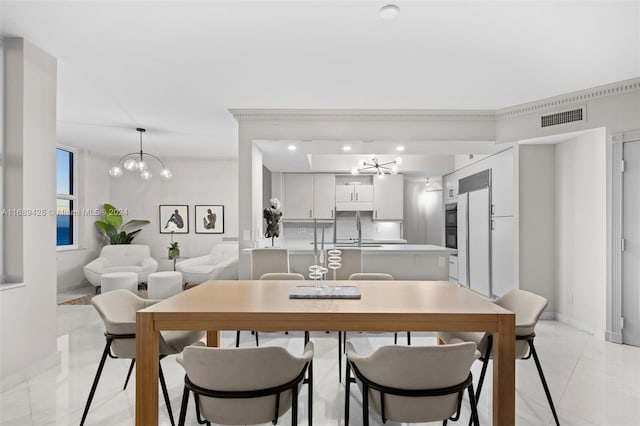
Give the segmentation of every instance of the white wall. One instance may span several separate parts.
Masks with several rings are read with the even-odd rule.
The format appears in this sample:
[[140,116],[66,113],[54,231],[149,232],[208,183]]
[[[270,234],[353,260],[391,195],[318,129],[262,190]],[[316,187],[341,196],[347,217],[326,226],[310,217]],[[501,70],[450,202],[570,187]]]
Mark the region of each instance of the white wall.
[[[97,257],[104,242],[97,236],[95,221],[101,217],[82,214],[78,216],[78,250],[58,251],[56,255],[57,263],[57,291],[64,291],[87,283],[82,267]],[[78,150],[78,174],[79,178],[77,188],[79,199],[78,212],[85,212],[102,208],[102,205],[109,196],[109,177],[106,171],[111,165],[108,157],[84,150]]]
[[582,328],[602,334],[606,328],[607,242],[607,192],[606,136],[604,129],[599,129],[556,146],[556,254],[557,311],[560,318],[574,323]]
[[444,223],[443,212],[442,191],[437,191],[425,192],[425,181],[412,181],[405,178],[404,185],[404,213],[403,230],[404,238],[410,244],[423,244],[444,245],[443,236]]
[[[21,192],[22,206],[5,205],[6,208],[14,208],[55,210],[56,87],[57,65],[54,58],[22,39],[5,39],[5,87],[15,89],[5,92],[5,114],[13,113],[13,120],[5,120],[5,147],[19,148],[22,157],[12,159],[22,165],[22,186],[13,181],[11,190]],[[22,241],[3,240],[5,254],[12,249],[24,252],[23,287],[0,291],[0,373],[3,387],[14,374],[26,374],[25,367],[33,366],[56,351],[56,271],[55,256],[56,230],[55,215],[47,214],[43,216],[24,216]],[[21,127],[21,131],[8,131],[8,127]]]
[[[110,178],[109,197],[105,195],[101,203],[110,202],[118,208],[127,209],[129,214],[124,220],[139,219],[151,220],[135,238],[133,242],[151,246],[151,255],[159,261],[161,269],[169,269],[171,265],[167,258],[168,247],[172,236],[168,234],[160,234],[159,213],[159,205],[189,205],[189,234],[175,234],[174,240],[179,242],[182,256],[192,257],[208,253],[214,245],[220,243],[223,237],[238,237],[238,179],[237,160],[210,160],[162,158],[173,173],[173,179],[166,181],[155,177],[150,181],[144,181],[136,174],[128,174],[116,179]],[[195,234],[194,205],[224,205],[224,234]],[[97,171],[106,174],[108,166]]]

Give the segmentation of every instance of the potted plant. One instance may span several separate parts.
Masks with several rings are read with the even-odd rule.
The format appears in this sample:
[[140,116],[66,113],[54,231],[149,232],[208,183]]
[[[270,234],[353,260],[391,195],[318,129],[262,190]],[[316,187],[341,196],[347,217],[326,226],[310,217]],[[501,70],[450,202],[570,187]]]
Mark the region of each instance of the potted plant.
[[123,224],[123,219],[119,209],[110,204],[105,203],[103,206],[104,216],[104,221],[98,220],[95,223],[103,233],[109,240],[111,244],[130,244],[133,239],[141,229],[137,229],[131,232],[127,232],[125,228],[135,225],[143,225],[151,222],[148,220],[141,220],[137,219],[131,220]]
[[174,232],[179,229],[176,224],[172,222],[167,224],[167,229],[171,231],[171,240],[170,245],[168,248],[168,259],[175,259],[179,257],[180,253],[179,242],[174,242],[173,238],[174,236]]

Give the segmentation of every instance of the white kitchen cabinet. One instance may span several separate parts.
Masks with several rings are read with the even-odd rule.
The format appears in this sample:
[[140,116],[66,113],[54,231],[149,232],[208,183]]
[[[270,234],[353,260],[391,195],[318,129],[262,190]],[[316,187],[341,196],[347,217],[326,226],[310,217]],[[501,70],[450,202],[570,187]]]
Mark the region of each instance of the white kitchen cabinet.
[[456,255],[449,255],[449,276],[451,280],[457,281],[458,277],[458,256]]
[[334,212],[336,195],[335,174],[313,174],[313,192],[314,196],[313,207],[313,212],[316,219],[334,219]]
[[335,190],[336,209],[342,211],[369,211],[373,210],[374,189],[372,185],[365,184],[363,185],[357,185],[348,184],[344,185],[336,185]]
[[512,216],[514,213],[514,164],[513,149],[508,149],[488,158],[488,162],[487,166],[491,168],[492,172],[491,183],[492,181],[492,193],[491,200],[493,216]]
[[288,173],[284,173],[284,187],[283,220],[302,220],[323,219],[333,219],[333,215],[335,203],[335,174]]
[[284,176],[284,200],[282,208],[284,220],[294,219],[296,220],[313,218],[313,197],[314,193],[313,178],[313,174],[301,173],[286,173]]
[[385,175],[382,179],[378,178],[374,178],[373,193],[373,220],[403,220],[403,175]]
[[496,297],[500,297],[517,287],[515,275],[515,257],[514,234],[514,222],[513,217],[493,217],[491,224],[492,232],[491,236],[492,240],[491,261],[492,281],[492,295]]

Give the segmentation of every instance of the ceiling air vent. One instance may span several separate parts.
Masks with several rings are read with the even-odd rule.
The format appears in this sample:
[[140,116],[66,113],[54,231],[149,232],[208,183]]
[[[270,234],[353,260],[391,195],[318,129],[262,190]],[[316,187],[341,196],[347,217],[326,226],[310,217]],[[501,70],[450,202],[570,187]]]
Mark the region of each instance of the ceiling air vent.
[[584,108],[581,108],[572,110],[556,113],[544,116],[541,116],[541,128],[551,126],[584,120]]

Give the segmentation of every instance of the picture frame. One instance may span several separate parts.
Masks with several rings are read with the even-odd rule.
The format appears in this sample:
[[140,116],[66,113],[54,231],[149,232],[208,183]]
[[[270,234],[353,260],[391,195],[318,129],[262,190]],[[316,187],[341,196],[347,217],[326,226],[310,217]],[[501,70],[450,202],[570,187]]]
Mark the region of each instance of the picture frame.
[[159,205],[159,229],[161,234],[185,234],[189,233],[189,210],[188,205]]
[[195,232],[198,234],[224,234],[224,205],[195,205],[195,211],[194,215],[195,219]]

